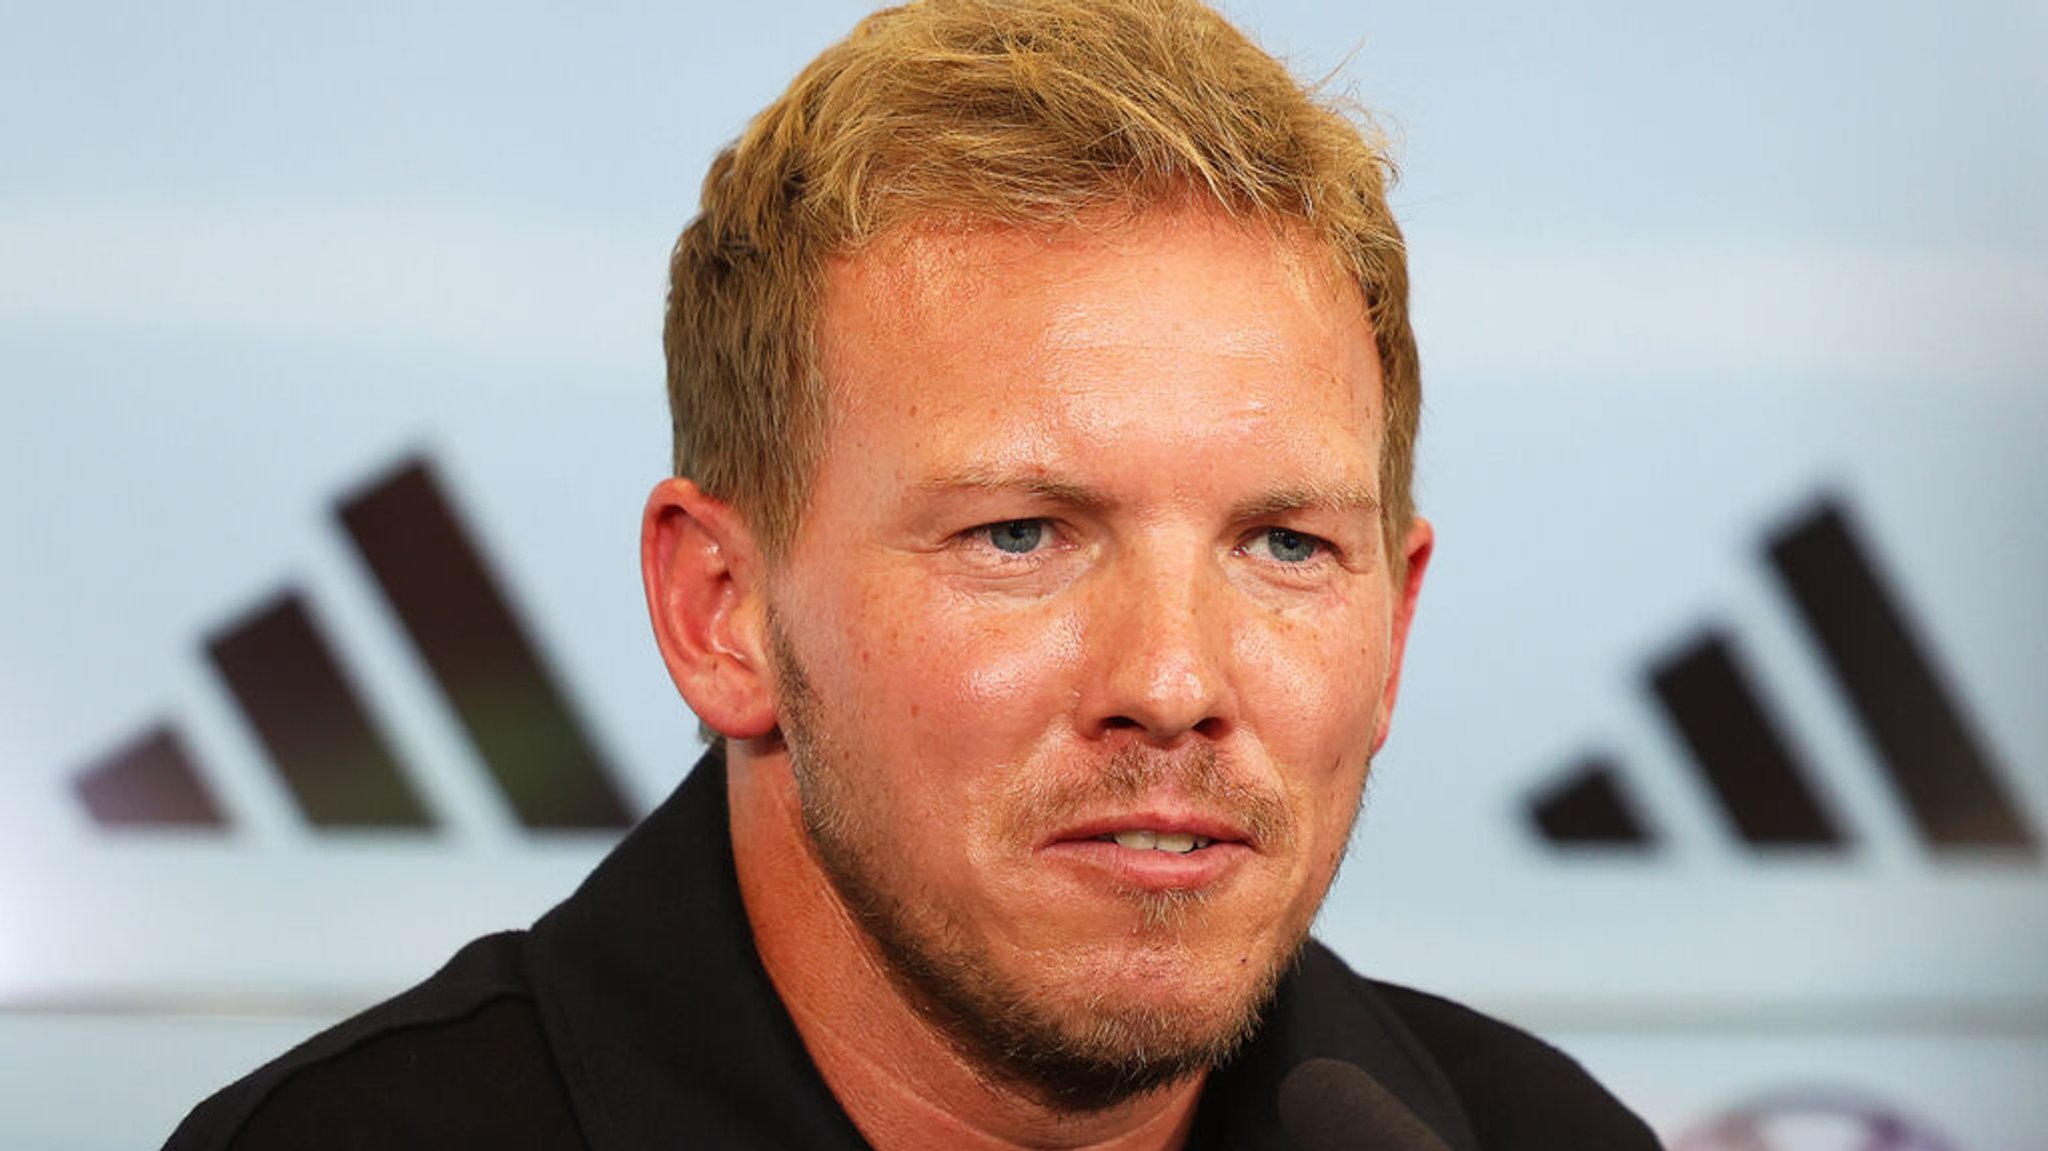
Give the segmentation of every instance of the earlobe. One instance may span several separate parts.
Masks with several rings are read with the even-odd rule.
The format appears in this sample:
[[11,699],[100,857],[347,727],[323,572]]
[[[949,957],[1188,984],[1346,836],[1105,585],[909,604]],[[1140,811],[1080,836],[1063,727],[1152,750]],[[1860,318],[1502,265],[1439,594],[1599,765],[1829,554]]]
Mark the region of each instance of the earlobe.
[[1387,677],[1378,705],[1372,751],[1376,755],[1389,736],[1392,716],[1399,688],[1406,644],[1424,576],[1434,548],[1433,526],[1419,515],[1414,520],[1404,544],[1405,566],[1402,585],[1392,589],[1393,595]]
[[679,692],[706,726],[732,739],[750,739],[769,733],[776,725],[772,679],[763,642],[761,568],[752,534],[732,507],[709,496],[688,479],[672,478],[657,484],[646,503],[641,536],[641,566],[651,622],[664,661]]

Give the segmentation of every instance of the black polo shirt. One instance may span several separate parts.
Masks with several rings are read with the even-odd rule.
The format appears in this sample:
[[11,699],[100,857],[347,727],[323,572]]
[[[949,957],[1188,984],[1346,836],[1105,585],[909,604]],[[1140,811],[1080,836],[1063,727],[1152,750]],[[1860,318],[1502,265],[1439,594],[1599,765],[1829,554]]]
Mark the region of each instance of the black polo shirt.
[[[170,1138],[166,1151],[373,1148],[531,1148],[535,1151],[715,1148],[859,1151],[867,1146],[816,1070],[757,957],[739,894],[731,851],[723,758],[713,753],[601,863],[575,893],[528,930],[474,940],[425,982],[324,1032],[201,1103]],[[1562,1053],[1519,1031],[1442,999],[1361,978],[1313,942],[1281,988],[1259,1035],[1205,1086],[1190,1147],[1199,1151],[1291,1151],[1278,1119],[1278,1087],[1292,1069],[1313,1057],[1337,1058],[1367,1071],[1455,1151],[1656,1148],[1650,1131]]]

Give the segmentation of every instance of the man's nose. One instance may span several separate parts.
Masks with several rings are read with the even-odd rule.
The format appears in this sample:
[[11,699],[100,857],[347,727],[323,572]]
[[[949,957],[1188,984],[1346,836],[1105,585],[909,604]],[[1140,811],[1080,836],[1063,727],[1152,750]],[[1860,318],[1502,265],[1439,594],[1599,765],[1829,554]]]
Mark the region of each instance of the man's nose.
[[1089,668],[1082,688],[1080,720],[1088,736],[1098,738],[1129,729],[1147,744],[1169,745],[1191,731],[1214,740],[1226,733],[1231,724],[1229,591],[1221,574],[1198,562],[1139,559],[1104,573],[1091,602],[1087,644]]

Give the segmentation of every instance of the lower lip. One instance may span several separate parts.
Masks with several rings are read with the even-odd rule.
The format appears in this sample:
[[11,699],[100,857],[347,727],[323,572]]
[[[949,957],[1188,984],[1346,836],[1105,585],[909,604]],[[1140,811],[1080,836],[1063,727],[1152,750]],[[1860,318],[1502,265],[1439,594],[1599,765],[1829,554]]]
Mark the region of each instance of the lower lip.
[[1105,878],[1122,887],[1147,891],[1198,890],[1214,887],[1251,857],[1251,850],[1242,843],[1217,843],[1185,853],[1125,848],[1110,840],[1060,840],[1041,849],[1042,856],[1053,862]]

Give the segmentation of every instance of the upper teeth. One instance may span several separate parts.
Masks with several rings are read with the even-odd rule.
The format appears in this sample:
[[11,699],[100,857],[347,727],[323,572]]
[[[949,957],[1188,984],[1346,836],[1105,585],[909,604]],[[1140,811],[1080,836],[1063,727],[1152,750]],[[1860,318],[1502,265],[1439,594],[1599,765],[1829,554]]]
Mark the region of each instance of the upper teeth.
[[1161,833],[1149,830],[1134,830],[1115,833],[1111,838],[1120,846],[1129,849],[1142,849],[1184,853],[1209,845],[1214,841],[1207,837],[1185,833]]

